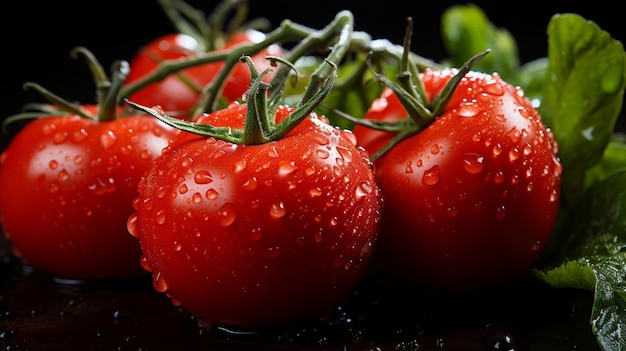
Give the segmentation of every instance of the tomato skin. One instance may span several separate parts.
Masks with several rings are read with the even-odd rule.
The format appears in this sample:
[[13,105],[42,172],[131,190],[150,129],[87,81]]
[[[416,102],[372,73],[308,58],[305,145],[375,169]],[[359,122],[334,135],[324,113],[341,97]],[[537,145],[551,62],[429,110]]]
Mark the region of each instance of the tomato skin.
[[[144,253],[143,264],[152,274],[155,289],[170,296],[173,303],[191,312],[203,327],[222,326],[237,330],[256,330],[283,324],[322,318],[333,312],[364,274],[374,243],[382,203],[369,160],[363,150],[356,147],[351,133],[334,128],[312,115],[280,140],[260,145],[238,145],[203,137],[190,138],[166,150],[145,175],[138,187],[139,195],[135,203],[136,213],[129,218],[129,231],[138,237]],[[214,125],[242,127],[246,105],[233,105],[228,108],[200,118],[201,123],[216,121]],[[279,120],[292,109],[279,108]]]
[[[376,160],[376,177],[385,197],[380,236],[373,266],[382,272],[429,289],[459,292],[488,288],[517,277],[534,264],[549,240],[556,221],[560,199],[561,166],[557,157],[557,146],[550,131],[543,125],[538,114],[520,91],[494,75],[470,72],[459,85],[445,112],[423,131],[397,144]],[[365,117],[381,120],[399,120],[406,113],[395,96],[377,103]],[[359,126],[353,130],[360,144],[373,154],[393,135]],[[441,91],[445,83],[453,76],[454,70],[435,71],[427,70],[421,75],[430,99]]]
[[[77,116],[59,116],[32,120],[17,134],[2,154],[0,173],[0,210],[4,232],[11,242],[17,256],[34,268],[58,278],[83,280],[122,279],[137,277],[145,274],[138,263],[141,253],[140,248],[126,229],[126,219],[133,211],[132,202],[136,195],[136,186],[144,170],[178,132],[149,116],[134,116],[107,122],[99,122]],[[84,106],[87,110],[98,111],[94,106]]]
[[[133,102],[150,107],[159,105],[165,112],[171,112],[175,116],[174,112],[183,113],[191,109],[200,97],[200,88],[212,82],[224,65],[222,61],[210,63],[191,67],[174,74],[169,75],[161,81],[149,85],[133,94],[128,98]],[[154,39],[142,48],[130,61],[131,70],[126,79],[126,84],[131,83],[153,72],[161,62],[166,60],[194,58],[202,53],[199,43],[191,36],[181,33],[170,33]],[[230,101],[240,100],[250,84],[250,71],[246,63],[237,63],[225,82],[222,94]],[[238,45],[257,43],[263,40],[266,36],[261,32],[250,29],[233,34],[225,46],[216,51],[228,50]],[[268,55],[280,56],[283,50],[277,45],[272,45],[251,57],[258,71],[271,67],[270,61],[264,58]],[[265,81],[271,80],[272,74],[267,74]]]

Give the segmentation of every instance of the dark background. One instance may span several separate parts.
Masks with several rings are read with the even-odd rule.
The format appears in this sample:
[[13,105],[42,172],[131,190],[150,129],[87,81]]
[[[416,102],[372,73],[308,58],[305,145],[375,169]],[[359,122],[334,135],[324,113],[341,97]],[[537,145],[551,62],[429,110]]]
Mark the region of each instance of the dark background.
[[[41,2],[23,0],[2,6],[3,20],[0,24],[2,32],[2,103],[0,109],[0,118],[17,113],[26,102],[42,102],[37,92],[23,90],[22,83],[29,81],[36,82],[67,99],[87,103],[94,102],[95,85],[85,61],[70,58],[69,53],[75,46],[84,46],[93,52],[106,69],[117,59],[129,60],[139,47],[159,35],[171,32],[173,28],[156,1],[140,0],[111,0],[100,2],[49,1]],[[445,56],[439,30],[440,18],[443,11],[453,4],[467,2],[445,0],[424,2],[420,1],[392,0],[370,3],[352,0],[318,1],[268,1],[250,0],[250,18],[267,17],[275,28],[285,18],[317,29],[329,23],[340,10],[348,9],[354,13],[356,30],[366,31],[376,38],[386,38],[401,44],[407,16],[414,17],[413,50],[423,56],[439,60]],[[574,12],[594,21],[620,41],[626,42],[625,18],[617,13],[616,9],[600,1],[544,1],[540,6],[526,2],[496,1],[474,1],[483,9],[494,24],[508,29],[517,39],[522,62],[545,56],[547,44],[546,28],[551,16],[556,13]],[[217,1],[189,1],[188,3],[209,13]]]

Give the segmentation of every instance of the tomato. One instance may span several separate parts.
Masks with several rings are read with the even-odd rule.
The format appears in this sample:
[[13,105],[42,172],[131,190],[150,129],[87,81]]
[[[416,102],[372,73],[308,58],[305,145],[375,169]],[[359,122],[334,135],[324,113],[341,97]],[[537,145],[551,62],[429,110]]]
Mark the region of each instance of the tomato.
[[[12,140],[0,158],[0,213],[4,231],[18,257],[34,268],[62,279],[90,280],[95,279],[122,279],[146,275],[138,262],[142,252],[136,241],[126,231],[126,220],[133,211],[132,202],[136,195],[137,184],[142,174],[178,131],[149,116],[135,115],[109,121],[98,121],[70,114],[36,119],[27,124]],[[85,110],[97,113],[99,108],[94,105],[84,105]]]
[[[333,128],[323,117],[311,114],[281,139],[256,145],[235,144],[210,137],[184,137],[174,142],[151,166],[138,185],[138,197],[134,203],[136,211],[129,219],[128,230],[139,239],[144,254],[142,262],[147,270],[152,272],[154,289],[168,295],[173,302],[196,316],[200,327],[219,326],[235,330],[256,330],[293,322],[318,320],[334,312],[364,274],[375,242],[382,202],[367,153],[355,145],[355,139],[350,131]],[[232,104],[228,108],[200,116],[196,122],[238,129],[243,128],[247,104]],[[278,108],[277,121],[285,119],[294,109],[282,106]]]
[[[380,238],[373,261],[373,268],[392,277],[433,290],[457,292],[488,288],[517,277],[533,265],[546,245],[554,228],[560,201],[561,166],[557,154],[557,145],[550,130],[543,124],[540,116],[520,90],[503,81],[498,74],[487,74],[469,71],[460,81],[444,111],[422,131],[397,143],[375,160],[376,178],[385,198],[385,207],[382,213]],[[397,121],[408,114],[395,94],[388,90],[372,106],[364,118],[382,121]],[[421,74],[427,101],[432,102],[455,73],[455,68],[437,71],[428,69]],[[392,138],[393,134],[358,125],[353,130],[360,144],[373,155]]]
[[[128,98],[132,101],[147,106],[159,106],[172,114],[178,113],[183,115],[197,103],[203,87],[212,82],[224,65],[223,61],[218,61],[191,67],[170,75],[158,82],[153,83],[137,91]],[[170,33],[157,38],[150,42],[137,53],[130,61],[131,70],[126,79],[126,84],[134,82],[155,71],[158,65],[165,60],[182,59],[191,59],[201,54],[202,49],[198,41],[189,35],[181,33]],[[224,84],[222,94],[230,101],[241,99],[250,84],[250,72],[245,63],[237,63]],[[215,51],[222,51],[231,49],[236,46],[260,42],[265,39],[265,33],[250,29],[235,33],[229,39],[225,46]],[[251,57],[257,69],[262,70],[271,66],[270,61],[265,59],[267,55],[278,56],[282,55],[282,49],[274,43]],[[266,80],[271,79],[271,74],[266,76]]]

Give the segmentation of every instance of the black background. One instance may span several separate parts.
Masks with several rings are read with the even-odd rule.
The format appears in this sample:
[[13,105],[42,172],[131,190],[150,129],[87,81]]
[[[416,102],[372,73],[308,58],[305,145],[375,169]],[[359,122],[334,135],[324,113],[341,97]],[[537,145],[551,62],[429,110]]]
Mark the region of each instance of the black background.
[[[95,88],[90,71],[83,60],[70,58],[69,52],[76,46],[84,46],[93,52],[106,69],[118,59],[129,60],[139,47],[159,35],[174,31],[172,26],[156,1],[140,0],[111,0],[100,2],[49,1],[41,2],[23,0],[3,5],[2,38],[2,103],[0,107],[0,118],[19,112],[24,103],[43,101],[36,92],[23,90],[22,83],[29,81],[36,82],[67,99],[84,103],[94,102]],[[320,1],[267,1],[249,0],[250,18],[267,17],[275,28],[284,18],[319,29],[330,22],[340,10],[350,10],[354,14],[356,30],[369,32],[373,38],[386,38],[401,44],[407,17],[412,16],[414,23],[413,50],[423,56],[437,60],[445,57],[439,29],[441,13],[454,3],[466,4],[462,1],[427,1],[387,0],[383,2],[370,2],[350,0]],[[547,45],[546,27],[551,16],[556,13],[574,12],[597,23],[619,41],[626,42],[625,19],[615,9],[600,1],[544,1],[541,5],[508,1],[474,1],[483,9],[494,24],[509,30],[517,39],[522,62],[545,56]],[[209,13],[218,1],[188,0],[189,4]]]

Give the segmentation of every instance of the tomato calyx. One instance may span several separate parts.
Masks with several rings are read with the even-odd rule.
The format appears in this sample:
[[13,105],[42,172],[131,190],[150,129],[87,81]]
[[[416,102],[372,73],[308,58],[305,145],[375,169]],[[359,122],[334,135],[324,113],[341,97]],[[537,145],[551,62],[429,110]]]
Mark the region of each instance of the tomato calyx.
[[246,101],[248,106],[243,130],[235,129],[228,127],[215,127],[209,124],[197,123],[168,116],[157,109],[139,105],[127,99],[124,100],[132,107],[147,113],[176,128],[206,137],[212,137],[236,144],[255,145],[278,140],[294,128],[305,118],[310,115],[317,106],[321,103],[331,90],[336,77],[336,65],[330,61],[324,61],[330,68],[330,74],[326,75],[315,94],[302,103],[285,119],[277,124],[273,121],[279,104],[276,99],[272,104],[268,98],[269,84],[264,82],[263,78],[271,69],[267,69],[259,73],[254,66],[250,56],[243,56],[241,60],[247,63],[251,72],[251,83]]
[[117,96],[122,86],[124,80],[129,71],[129,64],[122,60],[114,62],[112,66],[112,76],[110,81],[98,60],[89,50],[84,47],[76,47],[69,53],[74,59],[81,54],[86,60],[96,83],[98,102],[97,115],[92,111],[86,109],[80,104],[71,102],[57,95],[35,82],[27,82],[22,86],[26,89],[34,89],[49,103],[45,104],[28,104],[24,107],[31,110],[8,117],[2,122],[2,128],[3,132],[7,133],[7,126],[17,121],[38,118],[54,117],[56,116],[70,114],[97,121],[111,121],[120,117],[117,102],[118,98]]
[[358,124],[377,130],[395,133],[394,137],[382,148],[370,157],[372,161],[381,156],[399,142],[420,132],[433,122],[445,109],[461,79],[468,73],[478,60],[487,54],[489,49],[476,55],[465,63],[446,84],[441,94],[434,97],[432,102],[428,103],[421,82],[418,78],[416,84],[411,77],[418,77],[405,69],[398,76],[400,83],[395,82],[380,73],[373,72],[376,79],[394,92],[407,112],[407,117],[396,121],[377,121],[355,117],[340,111],[335,111],[340,116]]

